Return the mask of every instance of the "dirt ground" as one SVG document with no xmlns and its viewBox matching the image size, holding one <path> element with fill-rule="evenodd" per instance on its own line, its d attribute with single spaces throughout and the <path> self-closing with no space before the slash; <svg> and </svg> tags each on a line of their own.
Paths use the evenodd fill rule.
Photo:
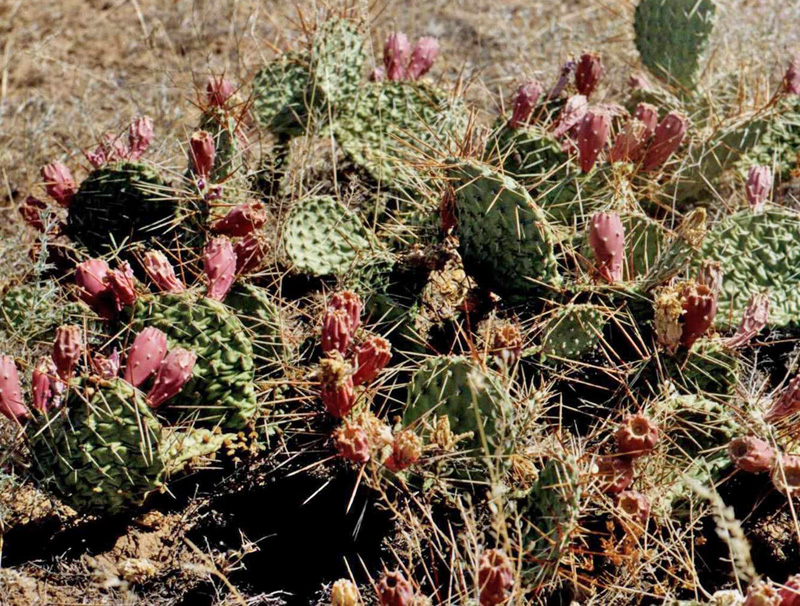
<svg viewBox="0 0 800 606">
<path fill-rule="evenodd" d="M 80 153 L 107 131 L 119 131 L 140 114 L 152 116 L 157 130 L 153 156 L 166 168 L 179 172 L 185 169 L 184 143 L 197 121 L 196 101 L 209 73 L 224 74 L 243 88 L 264 60 L 302 40 L 304 26 L 330 9 L 325 3 L 307 0 L 0 0 L 0 209 L 0 257 L 8 262 L 0 278 L 0 288 L 21 269 L 25 255 L 21 242 L 27 237 L 15 211 L 28 194 L 43 195 L 38 169 L 55 158 L 74 166 L 87 166 Z M 227 585 L 227 573 L 237 570 L 247 548 L 259 548 L 244 541 L 212 561 L 206 548 L 191 539 L 192 531 L 214 523 L 197 502 L 187 510 L 149 514 L 149 518 L 130 520 L 128 527 L 110 529 L 99 523 L 81 531 L 109 536 L 109 545 L 65 562 L 56 573 L 37 564 L 36 554 L 23 566 L 3 567 L 3 533 L 36 519 L 46 531 L 30 534 L 30 541 L 82 539 L 69 533 L 72 515 L 47 499 L 21 478 L 19 467 L 1 453 L 13 449 L 13 432 L 0 421 L 0 604 L 10 606 L 34 604 L 272 604 L 280 597 L 269 592 L 246 598 Z M 443 46 L 433 76 L 454 82 L 460 78 L 468 87 L 468 98 L 488 117 L 520 80 L 533 74 L 549 81 L 566 58 L 587 49 L 600 51 L 608 68 L 606 95 L 623 90 L 628 75 L 638 67 L 631 25 L 634 0 L 378 0 L 371 2 L 353 0 L 350 4 L 369 24 L 376 57 L 388 32 L 401 28 L 412 38 L 433 34 Z M 782 68 L 784 55 L 800 41 L 797 27 L 800 3 L 774 0 L 731 0 L 722 3 L 723 32 L 715 47 L 715 62 L 734 62 L 754 77 Z M 162 586 L 150 587 L 147 599 L 128 588 L 157 577 Z M 201 582 L 213 588 L 200 597 L 191 590 Z M 165 580 L 163 570 L 175 571 Z"/>
</svg>

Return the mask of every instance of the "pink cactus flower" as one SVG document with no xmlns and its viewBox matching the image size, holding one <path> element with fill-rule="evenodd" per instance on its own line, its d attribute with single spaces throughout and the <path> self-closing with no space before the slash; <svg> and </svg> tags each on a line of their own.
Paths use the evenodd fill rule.
<svg viewBox="0 0 800 606">
<path fill-rule="evenodd" d="M 326 311 L 323 321 L 321 344 L 322 351 L 326 353 L 332 351 L 337 351 L 345 356 L 353 335 L 350 320 L 345 309 L 329 307 Z"/>
<path fill-rule="evenodd" d="M 213 170 L 215 158 L 215 143 L 213 135 L 205 131 L 197 131 L 191 135 L 190 142 L 190 158 L 193 173 L 203 180 L 207 179 Z"/>
<path fill-rule="evenodd" d="M 108 286 L 113 293 L 117 303 L 118 311 L 124 307 L 133 305 L 136 300 L 137 296 L 133 271 L 129 263 L 121 262 L 116 270 L 109 270 L 106 276 L 106 282 Z"/>
<path fill-rule="evenodd" d="M 656 129 L 652 142 L 645 155 L 642 166 L 645 171 L 652 171 L 661 167 L 667 160 L 680 146 L 688 129 L 688 119 L 678 112 L 674 111 L 667 114 L 661 121 Z"/>
<path fill-rule="evenodd" d="M 602 456 L 597 460 L 598 473 L 601 483 L 601 490 L 606 493 L 611 494 L 617 494 L 629 488 L 634 480 L 634 470 L 632 460 L 629 456 Z"/>
<path fill-rule="evenodd" d="M 71 205 L 73 199 L 76 192 L 76 183 L 69 169 L 63 164 L 59 162 L 53 162 L 42 167 L 41 172 L 47 194 L 61 206 L 67 208 Z"/>
<path fill-rule="evenodd" d="M 619 133 L 609 154 L 609 160 L 611 163 L 624 162 L 638 162 L 647 143 L 647 128 L 644 123 L 634 118 L 633 117 L 625 126 L 623 131 Z"/>
<path fill-rule="evenodd" d="M 68 325 L 57 328 L 52 357 L 56 367 L 59 378 L 66 382 L 72 377 L 76 367 L 83 353 L 84 345 L 82 332 L 80 327 L 76 325 Z"/>
<path fill-rule="evenodd" d="M 642 122 L 646 126 L 645 137 L 647 140 L 655 133 L 659 123 L 659 116 L 658 109 L 654 106 L 648 103 L 640 102 L 634 110 L 634 118 Z"/>
<path fill-rule="evenodd" d="M 124 375 L 124 379 L 134 387 L 140 387 L 160 366 L 167 354 L 167 335 L 155 327 L 146 327 L 136 336 L 128 354 Z"/>
<path fill-rule="evenodd" d="M 596 213 L 592 218 L 589 237 L 589 243 L 594 253 L 597 270 L 604 279 L 612 283 L 621 281 L 623 277 L 623 267 L 625 240 L 625 231 L 618 213 Z"/>
<path fill-rule="evenodd" d="M 371 458 L 371 450 L 369 438 L 367 431 L 361 427 L 345 420 L 345 423 L 335 430 L 333 436 L 334 446 L 339 456 L 356 463 L 366 463 Z"/>
<path fill-rule="evenodd" d="M 363 305 L 359 296 L 351 291 L 342 291 L 333 295 L 330 300 L 328 306 L 337 309 L 344 309 L 347 313 L 350 323 L 351 330 L 354 335 L 361 322 L 360 318 L 362 313 Z"/>
<path fill-rule="evenodd" d="M 207 102 L 210 107 L 225 107 L 226 103 L 232 96 L 235 90 L 233 85 L 226 79 L 220 76 L 210 76 L 207 81 L 206 90 L 206 98 Z"/>
<path fill-rule="evenodd" d="M 159 366 L 152 386 L 147 395 L 148 404 L 152 408 L 157 408 L 164 402 L 178 394 L 191 377 L 196 361 L 196 355 L 192 352 L 182 348 L 176 347 L 168 353 Z"/>
<path fill-rule="evenodd" d="M 556 139 L 560 139 L 567 135 L 568 132 L 581 123 L 588 111 L 588 101 L 584 95 L 574 95 L 568 99 L 561 112 L 552 133 Z"/>
<path fill-rule="evenodd" d="M 755 581 L 748 589 L 743 606 L 782 606 L 782 600 L 778 589 L 773 585 L 771 581 Z"/>
<path fill-rule="evenodd" d="M 46 412 L 57 407 L 60 403 L 62 394 L 66 386 L 58 377 L 56 366 L 51 357 L 43 356 L 38 360 L 33 372 L 31 383 L 33 398 L 33 407 L 40 412 Z"/>
<path fill-rule="evenodd" d="M 10 420 L 18 422 L 29 415 L 28 411 L 23 401 L 20 381 L 16 365 L 12 357 L 4 355 L 0 357 L 0 412 Z"/>
<path fill-rule="evenodd" d="M 48 207 L 46 203 L 33 196 L 28 196 L 24 202 L 20 205 L 19 210 L 20 214 L 25 222 L 40 232 L 44 234 L 45 226 L 42 217 L 43 211 L 46 211 Z"/>
<path fill-rule="evenodd" d="M 160 292 L 176 293 L 180 293 L 186 290 L 185 286 L 177 277 L 174 269 L 164 254 L 159 251 L 150 251 L 145 254 L 143 265 L 146 272 Z"/>
<path fill-rule="evenodd" d="M 515 584 L 515 571 L 511 559 L 502 551 L 498 549 L 486 550 L 480 559 L 478 572 L 479 602 L 480 606 L 496 606 L 508 604 Z"/>
<path fill-rule="evenodd" d="M 619 494 L 618 501 L 618 510 L 624 515 L 635 520 L 637 523 L 646 524 L 650 511 L 650 505 L 646 497 L 637 491 L 633 490 L 628 490 Z"/>
<path fill-rule="evenodd" d="M 136 119 L 129 127 L 128 134 L 129 142 L 128 159 L 132 161 L 138 161 L 146 152 L 149 148 L 154 137 L 154 126 L 151 118 L 145 116 Z"/>
<path fill-rule="evenodd" d="M 655 447 L 659 438 L 659 430 L 657 424 L 643 414 L 636 414 L 627 416 L 617 431 L 615 435 L 618 448 L 621 453 L 628 454 L 635 457 L 650 453 Z"/>
<path fill-rule="evenodd" d="M 745 346 L 755 338 L 768 323 L 769 319 L 769 296 L 765 293 L 754 293 L 750 298 L 743 314 L 741 322 L 735 333 L 725 344 L 730 348 L 737 348 Z"/>
<path fill-rule="evenodd" d="M 391 455 L 387 458 L 384 464 L 391 471 L 398 472 L 408 468 L 417 463 L 422 453 L 422 440 L 413 431 L 406 429 L 398 433 L 394 436 Z"/>
<path fill-rule="evenodd" d="M 800 410 L 800 374 L 791 379 L 784 391 L 770 409 L 765 415 L 765 420 L 772 422 L 788 416 L 795 413 Z"/>
<path fill-rule="evenodd" d="M 235 245 L 234 250 L 237 259 L 236 268 L 237 275 L 247 274 L 255 271 L 261 266 L 269 251 L 269 246 L 265 238 L 259 233 L 254 231 L 240 239 Z"/>
<path fill-rule="evenodd" d="M 760 212 L 764 207 L 770 195 L 772 189 L 774 177 L 771 168 L 767 166 L 754 166 L 750 168 L 746 182 L 746 194 L 751 209 L 755 212 Z"/>
<path fill-rule="evenodd" d="M 399 81 L 405 79 L 406 75 L 406 67 L 410 60 L 411 50 L 410 42 L 405 34 L 401 32 L 393 32 L 387 39 L 384 49 L 384 55 L 383 59 L 387 77 L 389 81 Z"/>
<path fill-rule="evenodd" d="M 119 352 L 120 351 L 114 350 L 110 356 L 105 356 L 98 354 L 93 355 L 91 361 L 92 367 L 95 373 L 99 376 L 106 379 L 112 379 L 118 377 L 121 364 Z"/>
<path fill-rule="evenodd" d="M 512 128 L 518 128 L 526 123 L 530 120 L 533 111 L 543 91 L 541 83 L 534 79 L 523 83 L 519 88 L 515 97 L 513 113 L 508 125 Z"/>
<path fill-rule="evenodd" d="M 233 237 L 242 237 L 263 226 L 266 222 L 267 218 L 267 214 L 265 206 L 259 200 L 250 200 L 235 207 L 228 212 L 226 216 L 220 219 L 211 225 L 211 230 L 216 233 Z"/>
<path fill-rule="evenodd" d="M 760 473 L 769 471 L 772 467 L 776 457 L 775 452 L 768 442 L 753 436 L 732 439 L 728 446 L 728 452 L 731 459 L 738 468 L 746 472 L 753 473 Z"/>
<path fill-rule="evenodd" d="M 336 350 L 330 356 L 323 359 L 320 364 L 321 386 L 321 398 L 326 411 L 335 418 L 343 418 L 350 412 L 355 404 L 355 393 L 352 378 L 352 370 L 350 366 Z"/>
<path fill-rule="evenodd" d="M 406 77 L 411 80 L 417 80 L 426 74 L 432 67 L 439 53 L 439 44 L 437 39 L 432 37 L 422 37 L 417 42 L 412 52 L 410 60 L 406 72 Z"/>
<path fill-rule="evenodd" d="M 576 69 L 578 63 L 573 59 L 569 59 L 564 64 L 560 70 L 558 80 L 548 95 L 548 99 L 554 99 L 560 96 L 569 83 L 572 75 Z"/>
<path fill-rule="evenodd" d="M 683 304 L 683 327 L 681 339 L 681 344 L 688 349 L 711 327 L 717 310 L 718 293 L 704 284 L 698 284 L 685 296 Z"/>
<path fill-rule="evenodd" d="M 368 339 L 357 347 L 354 355 L 355 365 L 355 371 L 353 375 L 353 379 L 354 385 L 359 385 L 370 382 L 375 379 L 382 369 L 387 365 L 391 358 L 391 345 L 385 338 L 375 336 Z"/>
<path fill-rule="evenodd" d="M 385 572 L 382 576 L 377 588 L 377 592 L 380 606 L 414 606 L 415 592 L 413 585 L 407 580 L 401 571 L 398 570 L 393 572 Z"/>
<path fill-rule="evenodd" d="M 103 259 L 90 259 L 79 264 L 75 271 L 75 281 L 79 288 L 78 296 L 104 319 L 112 319 L 116 313 L 118 308 L 115 296 L 107 281 L 109 270 L 108 264 Z"/>
<path fill-rule="evenodd" d="M 596 87 L 605 71 L 605 69 L 601 58 L 598 54 L 589 52 L 582 55 L 578 61 L 575 73 L 575 82 L 578 92 L 588 98 L 589 98 Z"/>
<path fill-rule="evenodd" d="M 128 159 L 130 156 L 130 150 L 126 144 L 115 134 L 110 132 L 104 134 L 97 146 L 94 152 L 85 151 L 84 155 L 94 168 L 99 168 L 109 163 Z"/>
<path fill-rule="evenodd" d="M 205 246 L 203 256 L 204 270 L 208 283 L 207 297 L 213 300 L 224 301 L 234 282 L 236 275 L 236 268 L 237 260 L 232 243 L 227 237 L 222 236 L 213 239 Z"/>
</svg>

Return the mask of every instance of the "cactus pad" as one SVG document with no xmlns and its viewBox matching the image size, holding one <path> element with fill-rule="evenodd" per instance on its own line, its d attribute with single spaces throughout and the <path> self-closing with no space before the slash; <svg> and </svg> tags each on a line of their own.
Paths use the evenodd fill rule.
<svg viewBox="0 0 800 606">
<path fill-rule="evenodd" d="M 581 305 L 569 304 L 557 310 L 555 314 L 547 320 L 543 333 L 542 353 L 548 357 L 575 360 L 589 353 L 597 347 L 601 340 L 603 328 L 606 322 L 606 316 L 602 308 L 591 305 Z"/>
<path fill-rule="evenodd" d="M 315 33 L 312 50 L 311 71 L 317 92 L 323 95 L 323 101 L 335 105 L 354 95 L 361 81 L 365 58 L 363 37 L 352 22 L 342 19 L 334 19 L 324 22 Z"/>
<path fill-rule="evenodd" d="M 308 60 L 295 55 L 284 55 L 260 69 L 253 79 L 253 101 L 252 112 L 259 124 L 276 134 L 294 136 L 305 133 L 309 114 L 307 95 L 309 84 Z"/>
</svg>

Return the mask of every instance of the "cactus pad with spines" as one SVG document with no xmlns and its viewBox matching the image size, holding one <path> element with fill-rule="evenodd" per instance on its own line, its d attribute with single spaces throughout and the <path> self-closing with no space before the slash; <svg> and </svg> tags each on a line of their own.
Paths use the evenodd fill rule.
<svg viewBox="0 0 800 606">
<path fill-rule="evenodd" d="M 67 228 L 70 236 L 86 247 L 91 254 L 101 256 L 126 244 L 160 239 L 170 234 L 177 225 L 179 205 L 172 192 L 164 182 L 156 169 L 146 164 L 130 162 L 118 162 L 106 165 L 91 172 L 81 184 L 69 209 Z"/>
<path fill-rule="evenodd" d="M 714 0 L 640 0 L 635 12 L 634 24 L 636 45 L 643 63 L 655 76 L 672 83 L 691 89 L 695 86 L 704 67 L 704 63 L 714 25 L 716 6 Z"/>
<path fill-rule="evenodd" d="M 603 328 L 606 322 L 606 312 L 601 308 L 593 305 L 583 304 L 568 304 L 558 309 L 545 323 L 541 352 L 545 357 L 573 360 L 578 359 L 594 350 L 601 342 Z"/>
<path fill-rule="evenodd" d="M 314 35 L 311 57 L 311 73 L 317 94 L 324 96 L 317 101 L 334 106 L 355 95 L 362 78 L 363 67 L 365 62 L 364 39 L 355 24 L 345 19 L 331 19 L 322 24 Z"/>
<path fill-rule="evenodd" d="M 523 300 L 533 293 L 561 283 L 554 250 L 555 235 L 543 211 L 533 202 L 525 189 L 517 182 L 494 171 L 487 166 L 469 162 L 457 162 L 448 170 L 456 192 L 457 226 L 461 254 L 466 271 L 479 282 L 512 300 Z"/>
<path fill-rule="evenodd" d="M 308 67 L 308 58 L 287 53 L 266 65 L 256 73 L 253 82 L 253 99 L 252 112 L 259 124 L 278 135 L 298 136 L 306 132 L 309 116 L 309 101 L 307 95 L 310 79 Z"/>
<path fill-rule="evenodd" d="M 750 296 L 757 291 L 768 290 L 770 294 L 770 325 L 783 326 L 800 321 L 800 249 L 797 245 L 800 240 L 800 214 L 785 208 L 769 207 L 757 215 L 748 209 L 738 212 L 721 220 L 708 234 L 694 263 L 697 268 L 703 260 L 720 261 L 723 275 L 722 285 L 715 322 L 718 327 L 729 327 L 737 324 Z"/>
<path fill-rule="evenodd" d="M 228 428 L 237 429 L 245 425 L 257 412 L 254 378 L 253 348 L 245 327 L 232 311 L 222 303 L 209 299 L 191 291 L 177 294 L 162 294 L 139 297 L 130 313 L 132 335 L 151 325 L 167 334 L 169 348 L 182 347 L 195 353 L 197 359 L 192 377 L 178 395 L 165 404 L 164 411 L 174 411 L 188 417 L 197 417 L 198 422 L 207 425 L 220 424 Z"/>
</svg>

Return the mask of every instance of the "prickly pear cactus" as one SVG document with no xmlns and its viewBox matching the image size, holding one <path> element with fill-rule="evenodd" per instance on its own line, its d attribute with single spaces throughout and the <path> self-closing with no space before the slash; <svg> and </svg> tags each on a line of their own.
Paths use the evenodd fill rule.
<svg viewBox="0 0 800 606">
<path fill-rule="evenodd" d="M 717 4 L 712 0 L 640 0 L 635 12 L 634 26 L 636 37 L 636 45 L 643 63 L 655 76 L 672 83 L 691 89 L 695 86 L 704 67 L 705 59 L 714 25 Z"/>
<path fill-rule="evenodd" d="M 180 412 L 183 416 L 196 417 L 197 421 L 205 425 L 219 424 L 232 429 L 243 427 L 257 412 L 254 378 L 253 347 L 245 327 L 232 311 L 221 303 L 188 291 L 184 293 L 150 295 L 138 298 L 130 312 L 131 334 L 137 334 L 147 326 L 156 327 L 167 335 L 170 349 L 179 346 L 194 352 L 197 358 L 192 378 L 188 381 L 179 394 L 168 402 L 163 410 Z"/>
<path fill-rule="evenodd" d="M 226 199 L 230 199 L 232 195 L 238 193 L 240 198 L 246 196 L 246 183 L 243 179 L 247 169 L 243 146 L 239 133 L 242 127 L 237 117 L 225 108 L 214 107 L 208 109 L 201 117 L 199 129 L 208 132 L 214 137 L 215 148 L 214 165 L 210 176 L 212 183 L 224 183 Z"/>
<path fill-rule="evenodd" d="M 569 156 L 562 151 L 561 146 L 545 129 L 538 126 L 533 126 L 510 128 L 503 119 L 503 125 L 497 128 L 495 136 L 486 147 L 490 158 L 496 158 L 502 161 L 504 170 L 511 176 L 520 181 L 545 178 L 543 176 L 557 173 L 565 165 L 569 162 Z"/>
<path fill-rule="evenodd" d="M 532 294 L 561 283 L 554 251 L 556 237 L 543 212 L 531 199 L 526 190 L 517 182 L 494 171 L 486 166 L 469 162 L 456 162 L 449 171 L 456 192 L 457 228 L 459 247 L 466 271 L 479 282 L 513 301 L 523 300 Z"/>
<path fill-rule="evenodd" d="M 365 60 L 364 39 L 355 24 L 345 19 L 331 19 L 322 24 L 314 35 L 311 58 L 311 73 L 316 92 L 322 95 L 321 102 L 334 106 L 355 95 L 362 78 L 363 68 Z"/>
<path fill-rule="evenodd" d="M 352 162 L 366 170 L 376 181 L 392 185 L 417 182 L 419 170 L 412 164 L 423 162 L 434 153 L 446 153 L 450 142 L 459 139 L 467 124 L 467 114 L 464 105 L 458 100 L 450 99 L 445 93 L 423 83 L 387 82 L 364 86 L 348 103 L 334 125 L 334 136 Z"/>
<path fill-rule="evenodd" d="M 660 223 L 643 214 L 635 213 L 620 213 L 620 219 L 624 227 L 626 236 L 625 265 L 625 280 L 633 281 L 646 275 L 656 263 L 660 254 L 666 249 L 667 232 Z M 587 237 L 581 249 L 582 254 L 590 261 L 595 258 Z"/>
<path fill-rule="evenodd" d="M 272 376 L 282 371 L 283 365 L 291 358 L 292 350 L 286 337 L 288 329 L 279 308 L 265 289 L 252 284 L 243 283 L 235 285 L 225 300 L 225 304 L 232 309 L 237 317 L 248 331 L 248 336 L 252 344 L 257 377 Z"/>
<path fill-rule="evenodd" d="M 789 180 L 790 172 L 798 167 L 798 150 L 800 150 L 800 97 L 790 96 L 780 102 L 781 110 L 779 116 L 769 122 L 764 133 L 757 144 L 749 151 L 741 162 L 745 176 L 750 166 L 759 165 L 774 166 L 775 172 L 783 180 Z"/>
<path fill-rule="evenodd" d="M 286 258 L 296 271 L 312 276 L 341 275 L 368 261 L 370 256 L 374 255 L 378 246 L 358 216 L 332 197 L 319 196 L 307 198 L 298 202 L 290 211 L 283 226 L 283 245 Z"/>
<path fill-rule="evenodd" d="M 450 427 L 454 434 L 472 432 L 472 438 L 465 443 L 467 447 L 483 453 L 483 435 L 486 439 L 490 455 L 501 454 L 507 449 L 507 429 L 511 421 L 512 409 L 507 395 L 495 377 L 464 357 L 453 357 L 441 356 L 427 359 L 414 374 L 408 392 L 408 398 L 402 422 L 406 427 L 421 418 L 433 415 L 446 415 L 450 422 Z"/>
<path fill-rule="evenodd" d="M 305 133 L 308 125 L 310 101 L 307 97 L 310 79 L 308 64 L 308 58 L 292 54 L 286 54 L 266 65 L 257 72 L 253 81 L 253 99 L 252 112 L 259 124 L 277 135 L 297 136 Z"/>
<path fill-rule="evenodd" d="M 30 445 L 36 473 L 72 507 L 83 513 L 117 513 L 129 507 L 141 504 L 149 493 L 161 487 L 165 466 L 161 453 L 161 426 L 145 402 L 144 395 L 122 379 L 82 379 L 71 386 L 67 394 L 65 406 L 48 418 L 40 417 L 28 427 Z"/>
<path fill-rule="evenodd" d="M 169 187 L 165 184 L 157 170 L 146 164 L 130 162 L 117 162 L 96 169 L 82 182 L 69 209 L 67 228 L 70 236 L 86 247 L 91 254 L 101 256 L 128 244 L 155 240 L 167 236 L 177 226 L 179 205 Z"/>
<path fill-rule="evenodd" d="M 583 304 L 569 304 L 557 309 L 555 313 L 547 320 L 543 332 L 543 339 L 541 353 L 547 358 L 574 360 L 578 359 L 594 350 L 601 343 L 603 327 L 606 323 L 606 312 L 601 308 L 593 305 Z"/>
<path fill-rule="evenodd" d="M 725 328 L 735 325 L 739 320 L 750 296 L 757 291 L 770 290 L 770 325 L 783 326 L 800 320 L 800 276 L 796 270 L 800 261 L 800 247 L 796 246 L 800 238 L 800 214 L 789 209 L 770 207 L 757 215 L 748 209 L 736 213 L 720 221 L 708 234 L 694 263 L 698 267 L 703 260 L 720 261 L 723 274 L 722 285 L 715 322 L 718 327 Z"/>
</svg>

